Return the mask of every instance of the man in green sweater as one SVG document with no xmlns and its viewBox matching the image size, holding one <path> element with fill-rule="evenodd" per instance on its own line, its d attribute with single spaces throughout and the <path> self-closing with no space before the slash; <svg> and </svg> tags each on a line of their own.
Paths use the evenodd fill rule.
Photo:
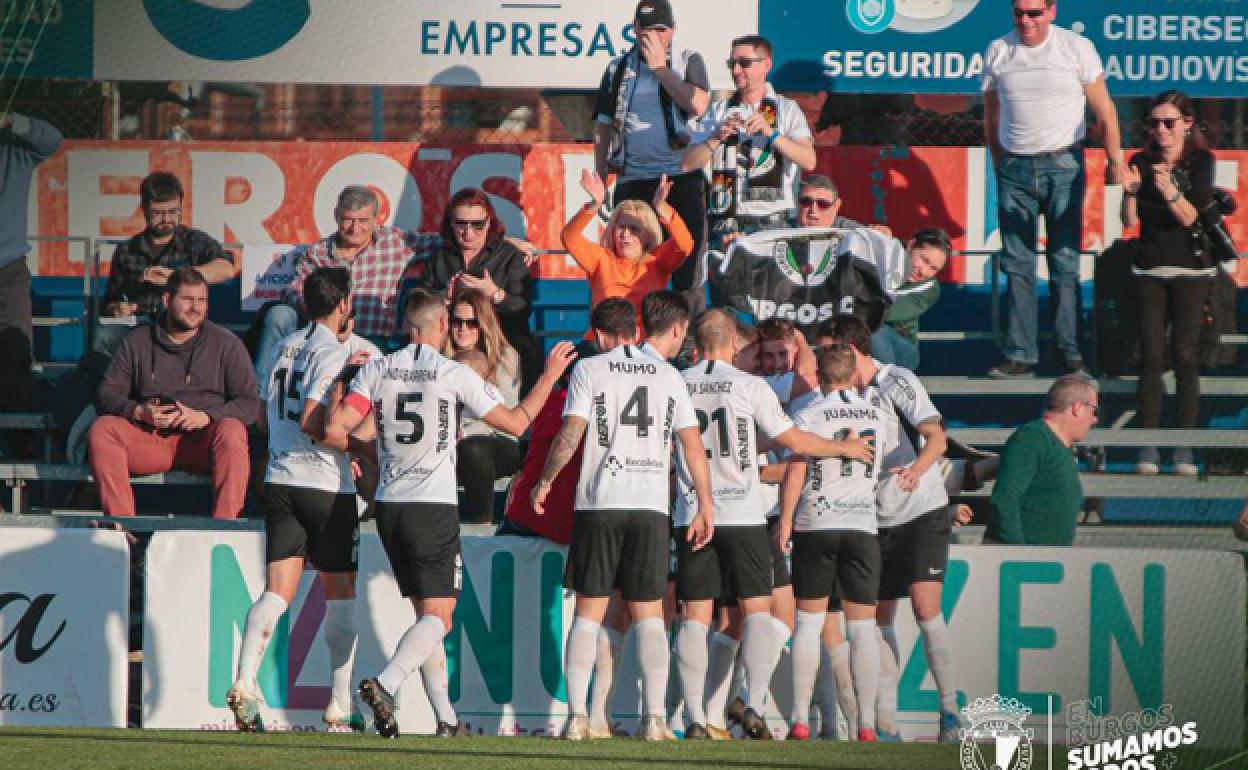
<svg viewBox="0 0 1248 770">
<path fill-rule="evenodd" d="M 1058 379 L 1047 393 L 1045 413 L 1041 419 L 1024 424 L 1008 440 L 1001 455 L 999 473 L 991 500 L 992 510 L 984 537 L 985 544 L 1073 545 L 1077 517 L 1083 501 L 1083 493 L 1072 448 L 1096 425 L 1099 405 L 1096 382 L 1081 374 L 1069 374 Z"/>
</svg>

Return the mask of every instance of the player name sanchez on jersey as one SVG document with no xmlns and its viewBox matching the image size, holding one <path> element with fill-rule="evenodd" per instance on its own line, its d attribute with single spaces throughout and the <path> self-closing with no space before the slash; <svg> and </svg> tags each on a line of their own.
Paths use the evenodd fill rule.
<svg viewBox="0 0 1248 770">
<path fill-rule="evenodd" d="M 778 398 L 765 381 L 720 361 L 705 361 L 682 372 L 703 438 L 711 471 L 716 527 L 762 525 L 766 523 L 765 515 L 771 504 L 765 497 L 758 469 L 756 427 L 771 439 L 793 427 L 793 422 L 784 412 Z M 678 468 L 679 491 L 675 515 L 676 527 L 688 526 L 696 514 L 696 496 L 686 467 L 683 461 Z"/>
<path fill-rule="evenodd" d="M 428 345 L 413 344 L 401 350 L 365 365 L 352 383 L 348 400 L 361 413 L 375 412 L 377 421 L 380 479 L 376 499 L 385 502 L 412 502 L 457 504 L 456 453 L 458 426 L 457 409 L 462 404 L 468 417 L 481 418 L 501 402 L 493 388 L 468 367 L 447 359 Z"/>
<path fill-rule="evenodd" d="M 315 443 L 301 428 L 302 410 L 307 399 L 325 403 L 330 387 L 341 372 L 348 356 L 347 349 L 328 328 L 316 322 L 282 339 L 269 380 L 265 385 L 266 415 L 269 432 L 269 459 L 266 470 L 265 482 L 339 493 L 356 493 L 348 455 Z"/>
<path fill-rule="evenodd" d="M 856 530 L 873 534 L 877 532 L 877 486 L 881 461 L 879 450 L 871 463 L 840 458 L 828 458 L 809 461 L 807 475 L 794 521 L 794 531 L 837 530 Z M 831 440 L 845 440 L 851 433 L 859 437 L 873 439 L 877 449 L 886 426 L 880 393 L 869 387 L 865 393 L 849 390 L 835 391 L 813 402 L 797 415 L 795 422 L 799 428 Z"/>
<path fill-rule="evenodd" d="M 576 416 L 588 421 L 575 506 L 576 510 L 647 510 L 668 514 L 670 488 L 669 479 L 672 444 L 675 432 L 698 424 L 685 384 L 679 373 L 650 348 L 627 345 L 577 363 L 571 377 L 563 416 Z"/>
<path fill-rule="evenodd" d="M 923 422 L 941 419 L 941 415 L 932 402 L 928 393 L 914 373 L 902 367 L 877 362 L 879 369 L 872 383 L 878 390 L 883 402 L 886 436 L 882 446 L 886 448 L 879 497 L 880 509 L 879 518 L 881 527 L 895 527 L 949 503 L 938 462 L 934 463 L 921 478 L 918 486 L 913 492 L 904 493 L 897 485 L 892 471 L 912 464 L 917 456 L 918 449 L 901 423 L 903 419 L 915 428 Z"/>
</svg>

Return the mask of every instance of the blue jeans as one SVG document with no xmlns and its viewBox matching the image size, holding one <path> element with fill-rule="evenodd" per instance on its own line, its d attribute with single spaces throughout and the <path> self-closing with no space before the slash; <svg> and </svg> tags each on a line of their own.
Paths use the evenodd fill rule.
<svg viewBox="0 0 1248 770">
<path fill-rule="evenodd" d="M 920 362 L 920 357 L 918 345 L 901 335 L 891 326 L 885 323 L 871 337 L 872 356 L 882 363 L 898 365 L 913 372 L 917 369 Z"/>
<path fill-rule="evenodd" d="M 1050 274 L 1050 295 L 1054 304 L 1056 345 L 1065 359 L 1081 359 L 1078 342 L 1079 286 L 1079 258 L 1085 179 L 1082 151 L 1075 150 L 1049 155 L 1025 156 L 1003 154 L 997 171 L 1000 230 L 1003 244 L 1001 266 L 1007 278 L 1008 321 L 1005 351 L 1006 359 L 1035 365 L 1038 361 L 1036 280 L 1038 223 L 1041 216 L 1045 218 L 1048 240 L 1047 262 Z"/>
<path fill-rule="evenodd" d="M 271 306 L 266 312 L 263 321 L 254 364 L 257 383 L 263 393 L 271 373 L 273 359 L 280 341 L 285 337 L 297 331 L 299 322 L 298 313 L 292 306 L 279 303 Z"/>
</svg>

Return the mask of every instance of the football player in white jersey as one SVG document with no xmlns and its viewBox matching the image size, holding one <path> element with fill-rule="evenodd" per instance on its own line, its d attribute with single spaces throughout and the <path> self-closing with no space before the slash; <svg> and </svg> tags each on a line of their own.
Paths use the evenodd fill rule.
<svg viewBox="0 0 1248 770">
<path fill-rule="evenodd" d="M 771 599 L 772 577 L 772 551 L 757 461 L 756 426 L 771 440 L 793 453 L 821 457 L 837 456 L 864 461 L 873 459 L 872 445 L 864 439 L 829 440 L 798 429 L 784 411 L 776 394 L 762 379 L 732 366 L 738 347 L 736 323 L 722 310 L 709 310 L 696 320 L 695 336 L 699 362 L 682 373 L 702 431 L 710 468 L 716 516 L 716 532 L 708 547 L 694 552 L 684 534 L 694 513 L 695 493 L 683 463 L 679 468 L 675 520 L 676 541 L 679 545 L 676 588 L 683 605 L 683 619 L 677 639 L 677 655 L 685 701 L 691 723 L 686 732 L 686 739 L 711 739 L 704 707 L 704 691 L 708 660 L 707 638 L 716 599 L 732 597 L 745 615 L 742 654 L 750 699 L 743 716 L 743 727 L 749 737 L 760 738 L 765 728 L 763 703 L 773 673 Z"/>
<path fill-rule="evenodd" d="M 943 743 L 960 741 L 956 685 L 953 681 L 952 643 L 943 615 L 941 600 L 953 519 L 939 462 L 946 448 L 946 436 L 941 417 L 917 376 L 902 367 L 881 364 L 870 356 L 871 333 L 865 323 L 853 316 L 837 315 L 826 329 L 831 340 L 850 345 L 856 357 L 855 387 L 875 386 L 883 401 L 887 431 L 879 496 L 879 539 L 883 569 L 876 618 L 884 645 L 877 722 L 881 741 L 901 740 L 895 724 L 897 701 L 895 672 L 900 667 L 900 655 L 893 626 L 897 601 L 908 596 L 921 632 L 925 653 L 941 699 L 937 738 Z"/>
<path fill-rule="evenodd" d="M 333 687 L 324 718 L 328 728 L 363 730 L 364 722 L 354 706 L 350 680 L 356 640 L 355 617 L 355 584 L 359 533 L 355 489 L 347 454 L 321 444 L 331 387 L 339 380 L 349 359 L 344 342 L 350 335 L 350 279 L 346 269 L 322 268 L 310 274 L 304 286 L 304 303 L 312 322 L 280 342 L 264 393 L 270 446 L 264 484 L 266 559 L 266 588 L 247 614 L 236 679 L 226 697 L 240 731 L 261 730 L 257 672 L 276 623 L 293 600 L 307 560 L 317 568 L 326 594 L 325 637 L 330 654 Z"/>
<path fill-rule="evenodd" d="M 878 457 L 864 463 L 826 459 L 789 462 L 781 492 L 782 519 L 776 537 L 778 546 L 787 550 L 791 540 L 793 581 L 798 610 L 792 651 L 793 661 L 794 703 L 789 740 L 809 740 L 808 711 L 821 661 L 821 636 L 831 595 L 839 595 L 848 630 L 852 679 L 858 705 L 858 741 L 876 741 L 874 708 L 881 655 L 875 628 L 875 607 L 880 578 L 880 555 L 877 537 L 877 485 L 880 463 Z M 872 387 L 860 392 L 852 386 L 856 360 L 848 344 L 818 349 L 817 360 L 822 396 L 796 415 L 796 426 L 831 439 L 854 435 L 876 441 L 885 430 L 881 397 Z"/>
<path fill-rule="evenodd" d="M 493 389 L 466 366 L 449 360 L 439 353 L 448 332 L 448 315 L 443 297 L 425 290 L 414 290 L 405 303 L 404 317 L 411 344 L 403 349 L 364 366 L 352 381 L 348 394 L 332 412 L 327 432 L 327 444 L 345 447 L 350 433 L 370 414 L 376 414 L 379 479 L 375 505 L 377 528 L 402 594 L 411 600 L 418 617 L 402 638 L 387 666 L 375 677 L 360 682 L 360 697 L 373 711 L 377 731 L 384 737 L 397 737 L 399 729 L 394 713 L 394 693 L 407 677 L 420 668 L 439 723 L 438 735 L 464 734 L 446 694 L 447 678 L 443 639 L 449 630 L 462 576 L 455 468 L 458 408 L 498 430 L 517 436 L 523 433 L 574 356 L 571 343 L 560 343 L 551 351 L 546 369 L 528 395 L 514 409 L 504 406 Z"/>
<path fill-rule="evenodd" d="M 570 716 L 563 735 L 573 741 L 588 737 L 587 697 L 599 633 L 612 589 L 618 588 L 634 622 L 643 681 L 644 711 L 640 733 L 645 740 L 666 739 L 665 704 L 670 653 L 661 605 L 668 574 L 670 471 L 673 443 L 678 440 L 687 461 L 697 501 L 697 513 L 690 519 L 687 536 L 697 550 L 713 537 L 713 505 L 707 460 L 698 424 L 684 381 L 666 361 L 679 353 L 689 322 L 688 302 L 677 292 L 658 291 L 648 294 L 642 302 L 642 320 L 647 342 L 640 347 L 626 345 L 580 362 L 572 372 L 562 428 L 553 443 L 539 482 L 532 491 L 534 510 L 541 513 L 552 481 L 583 442 L 584 448 L 576 498 L 576 513 L 565 584 L 577 592 L 576 615 L 567 641 L 566 667 Z"/>
</svg>

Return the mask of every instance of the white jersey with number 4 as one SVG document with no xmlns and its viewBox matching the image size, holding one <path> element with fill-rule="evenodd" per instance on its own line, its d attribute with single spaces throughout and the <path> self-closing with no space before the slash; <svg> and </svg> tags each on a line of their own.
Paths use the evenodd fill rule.
<svg viewBox="0 0 1248 770">
<path fill-rule="evenodd" d="M 364 366 L 352 382 L 347 402 L 362 414 L 376 412 L 380 477 L 376 500 L 384 502 L 411 502 L 457 504 L 456 457 L 458 408 L 462 404 L 468 416 L 481 418 L 501 402 L 493 388 L 468 367 L 447 359 L 429 345 L 414 344 Z"/>
<path fill-rule="evenodd" d="M 763 379 L 744 372 L 724 362 L 711 360 L 700 363 L 682 372 L 699 423 L 710 467 L 716 527 L 765 525 L 770 503 L 765 497 L 758 469 L 756 427 L 772 439 L 793 427 L 793 422 L 785 413 L 776 394 Z M 682 462 L 678 470 L 679 487 L 675 516 L 676 527 L 688 526 L 697 511 L 695 491 L 686 466 Z"/>
<path fill-rule="evenodd" d="M 870 440 L 876 447 L 876 454 L 870 463 L 838 457 L 809 461 L 806 478 L 794 520 L 794 531 L 855 530 L 873 534 L 877 532 L 877 486 L 882 453 L 880 441 L 886 425 L 881 397 L 873 387 L 863 393 L 847 390 L 834 391 L 810 404 L 797 415 L 795 422 L 798 427 L 827 439 L 841 441 L 852 435 Z"/>
<path fill-rule="evenodd" d="M 646 510 L 668 514 L 670 494 L 670 460 L 675 432 L 698 424 L 685 384 L 679 373 L 649 347 L 624 346 L 579 362 L 573 369 L 563 415 L 583 418 L 587 423 L 575 510 Z"/>
<path fill-rule="evenodd" d="M 317 322 L 284 338 L 279 344 L 270 377 L 263 387 L 269 436 L 269 458 L 264 481 L 271 483 L 343 494 L 355 494 L 355 488 L 347 454 L 317 444 L 301 429 L 301 418 L 305 402 L 310 400 L 325 404 L 331 386 L 342 370 L 348 356 L 347 349 L 328 328 Z"/>
</svg>

